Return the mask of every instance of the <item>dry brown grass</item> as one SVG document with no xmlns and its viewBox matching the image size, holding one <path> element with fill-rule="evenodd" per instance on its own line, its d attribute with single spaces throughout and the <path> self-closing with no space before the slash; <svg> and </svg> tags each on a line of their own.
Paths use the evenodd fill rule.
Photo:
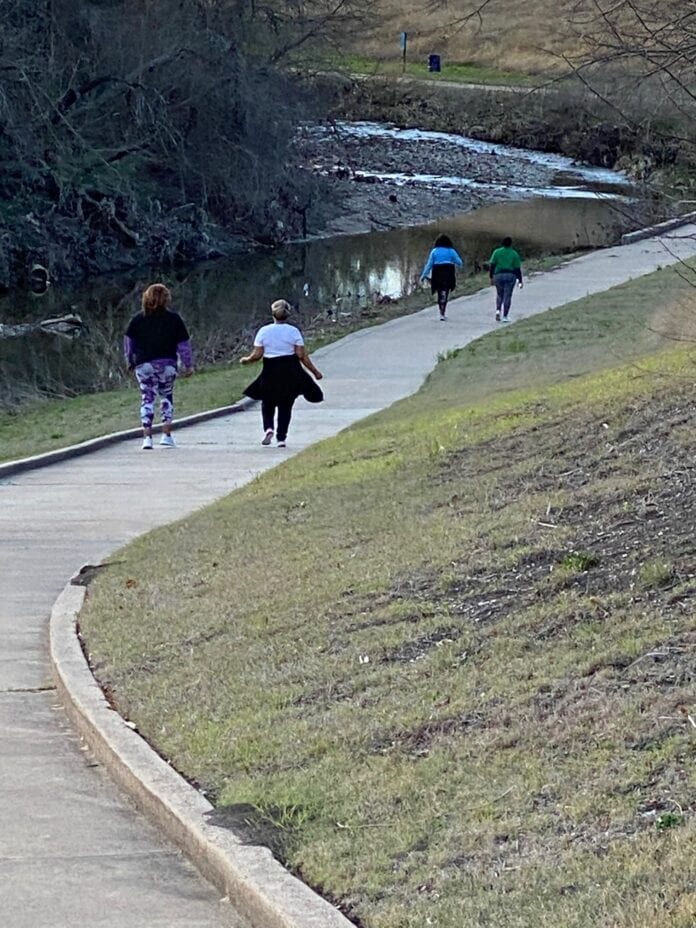
<svg viewBox="0 0 696 928">
<path fill-rule="evenodd" d="M 377 11 L 381 18 L 380 25 L 356 43 L 355 52 L 377 58 L 395 58 L 399 57 L 398 36 L 401 31 L 409 32 L 411 56 L 423 57 L 432 52 L 440 53 L 451 61 L 476 63 L 508 70 L 534 73 L 562 69 L 561 55 L 575 53 L 580 49 L 583 26 L 589 21 L 586 0 L 537 0 L 513 3 L 508 0 L 490 0 L 480 16 L 465 22 L 460 20 L 479 5 L 473 0 L 458 0 L 448 3 L 428 3 L 423 0 L 379 0 Z"/>
</svg>

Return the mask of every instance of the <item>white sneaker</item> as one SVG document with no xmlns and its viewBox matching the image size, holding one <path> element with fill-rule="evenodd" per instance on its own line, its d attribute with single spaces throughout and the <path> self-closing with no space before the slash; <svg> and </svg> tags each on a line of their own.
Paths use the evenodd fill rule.
<svg viewBox="0 0 696 928">
<path fill-rule="evenodd" d="M 152 437 L 148 436 L 143 439 L 142 448 L 144 450 L 153 450 L 153 441 Z"/>
<path fill-rule="evenodd" d="M 177 447 L 173 436 L 171 435 L 163 434 L 160 440 L 160 446 L 172 448 Z"/>
<path fill-rule="evenodd" d="M 270 445 L 273 438 L 274 433 L 272 429 L 268 429 L 265 433 L 261 443 L 262 445 L 266 446 Z"/>
<path fill-rule="evenodd" d="M 280 448 L 285 448 L 286 446 L 286 441 L 284 440 L 279 440 L 277 443 L 277 447 Z"/>
</svg>

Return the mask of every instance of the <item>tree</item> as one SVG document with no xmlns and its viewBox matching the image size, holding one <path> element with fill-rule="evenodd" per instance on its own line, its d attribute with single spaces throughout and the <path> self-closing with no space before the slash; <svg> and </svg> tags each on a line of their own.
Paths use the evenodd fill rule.
<svg viewBox="0 0 696 928">
<path fill-rule="evenodd" d="M 266 3 L 241 0 L 0 0 L 3 31 L 0 41 L 0 197 L 22 215 L 32 214 L 42 228 L 62 220 L 80 223 L 92 235 L 114 239 L 122 248 L 146 248 L 154 258 L 187 259 L 187 244 L 167 227 L 175 222 L 202 227 L 209 218 L 227 230 L 271 241 L 299 232 L 313 179 L 297 170 L 292 141 L 297 125 L 310 111 L 307 98 L 284 65 L 294 51 L 334 40 L 336 31 L 355 21 L 362 0 L 270 0 Z M 34 235 L 26 227 L 22 233 L 26 241 Z M 20 221 L 12 223 L 13 235 L 21 227 Z"/>
<path fill-rule="evenodd" d="M 696 0 L 584 0 L 578 7 L 577 25 L 581 31 L 584 47 L 577 55 L 566 59 L 574 74 L 595 94 L 623 114 L 635 119 L 648 114 L 662 114 L 662 124 L 674 137 L 693 145 L 696 110 Z"/>
</svg>

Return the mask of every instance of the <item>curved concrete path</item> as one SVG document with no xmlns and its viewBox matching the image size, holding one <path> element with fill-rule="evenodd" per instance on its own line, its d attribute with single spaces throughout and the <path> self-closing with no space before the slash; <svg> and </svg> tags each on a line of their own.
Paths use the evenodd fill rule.
<svg viewBox="0 0 696 928">
<path fill-rule="evenodd" d="M 96 563 L 139 534 L 183 516 L 238 487 L 291 454 L 416 390 L 442 352 L 465 344 L 493 328 L 490 290 L 452 302 L 449 323 L 440 324 L 433 309 L 353 334 L 316 354 L 325 373 L 326 404 L 299 408 L 288 451 L 259 447 L 260 416 L 254 411 L 199 425 L 180 433 L 180 448 L 143 453 L 134 441 L 0 482 L 0 636 L 0 923 L 3 928 L 211 928 L 240 925 L 240 921 L 197 874 L 120 796 L 68 729 L 47 675 L 47 621 L 52 603 L 71 574 L 85 562 Z M 604 289 L 696 253 L 696 226 L 687 226 L 667 236 L 588 255 L 550 273 L 533 278 L 525 290 L 516 294 L 515 318 L 530 315 Z"/>
</svg>

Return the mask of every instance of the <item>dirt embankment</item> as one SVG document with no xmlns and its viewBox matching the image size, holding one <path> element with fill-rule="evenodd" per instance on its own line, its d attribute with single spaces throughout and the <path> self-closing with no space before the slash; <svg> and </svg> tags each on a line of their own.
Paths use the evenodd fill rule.
<svg viewBox="0 0 696 928">
<path fill-rule="evenodd" d="M 68 212 L 56 209 L 39 198 L 12 207 L 12 215 L 4 216 L 0 212 L 0 291 L 31 288 L 32 268 L 37 265 L 47 270 L 51 282 L 58 285 L 99 275 L 147 267 L 167 268 L 194 263 L 252 249 L 259 245 L 276 244 L 302 235 L 307 222 L 307 211 L 297 209 L 291 195 L 286 204 L 274 199 L 267 204 L 267 221 L 263 229 L 250 228 L 246 235 L 215 221 L 208 212 L 192 203 L 168 209 L 138 202 L 136 198 L 107 197 L 94 193 L 79 209 Z"/>
<path fill-rule="evenodd" d="M 509 94 L 488 86 L 478 89 L 390 79 L 346 80 L 336 79 L 330 82 L 336 116 L 348 119 L 368 119 L 391 122 L 399 125 L 455 133 L 486 141 L 560 154 L 598 166 L 627 170 L 635 179 L 646 180 L 665 169 L 689 165 L 693 152 L 683 143 L 659 132 L 659 126 L 650 132 L 632 120 L 624 119 L 581 90 L 558 84 L 525 93 Z"/>
<path fill-rule="evenodd" d="M 39 202 L 0 226 L 0 290 L 28 287 L 31 283 L 31 268 L 36 265 L 46 268 L 52 282 L 57 283 L 140 266 L 170 264 L 216 257 L 235 245 L 235 238 L 207 222 L 201 211 L 191 206 L 172 211 L 169 215 L 159 217 L 138 215 L 120 208 L 111 201 L 94 201 L 89 215 L 78 218 L 45 211 Z"/>
</svg>

